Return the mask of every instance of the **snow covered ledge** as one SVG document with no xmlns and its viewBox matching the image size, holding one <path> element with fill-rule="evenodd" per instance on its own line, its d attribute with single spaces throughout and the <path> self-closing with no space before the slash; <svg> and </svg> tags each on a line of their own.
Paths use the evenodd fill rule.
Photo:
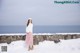
<svg viewBox="0 0 80 53">
<path fill-rule="evenodd" d="M 40 42 L 45 40 L 54 41 L 56 43 L 60 42 L 59 38 L 60 39 L 73 39 L 80 38 L 80 33 L 35 33 L 33 34 L 34 38 L 34 45 L 39 43 Z M 13 34 L 0 34 L 0 43 L 4 43 L 7 42 L 8 44 L 12 42 L 12 41 L 21 40 L 25 40 L 25 33 L 15 33 Z"/>
</svg>

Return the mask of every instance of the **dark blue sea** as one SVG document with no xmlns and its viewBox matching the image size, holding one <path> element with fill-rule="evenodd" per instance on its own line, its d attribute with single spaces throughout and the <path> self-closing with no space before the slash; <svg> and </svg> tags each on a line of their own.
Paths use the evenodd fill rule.
<svg viewBox="0 0 80 53">
<path fill-rule="evenodd" d="M 51 26 L 34 26 L 33 28 L 33 32 L 36 33 L 80 33 L 80 25 L 63 25 L 65 26 L 59 25 L 55 25 Z M 0 26 L 0 34 L 9 33 L 25 33 L 26 30 L 26 26 Z"/>
</svg>

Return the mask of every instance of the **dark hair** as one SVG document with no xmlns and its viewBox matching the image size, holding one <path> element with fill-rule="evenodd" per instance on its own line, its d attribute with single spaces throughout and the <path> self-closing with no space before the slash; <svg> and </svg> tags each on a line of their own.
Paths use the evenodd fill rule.
<svg viewBox="0 0 80 53">
<path fill-rule="evenodd" d="M 31 24 L 32 22 L 31 18 L 30 20 L 29 18 L 27 22 L 27 27 L 29 25 L 30 21 L 31 20 Z"/>
</svg>

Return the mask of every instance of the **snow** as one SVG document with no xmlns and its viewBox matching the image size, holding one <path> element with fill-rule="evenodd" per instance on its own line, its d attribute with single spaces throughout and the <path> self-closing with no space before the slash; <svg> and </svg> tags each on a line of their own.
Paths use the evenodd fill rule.
<svg viewBox="0 0 80 53">
<path fill-rule="evenodd" d="M 27 47 L 24 40 L 22 40 L 14 41 L 9 44 L 5 43 L 1 43 L 0 46 L 0 47 L 3 46 L 7 46 L 7 50 L 8 48 L 7 52 L 2 52 L 5 53 L 80 53 L 80 38 L 76 39 L 72 39 L 66 40 L 61 40 L 61 42 L 57 43 L 52 42 L 54 41 L 46 41 L 46 40 L 42 42 L 38 42 L 40 43 L 38 45 L 34 45 L 34 49 L 29 51 L 28 52 Z M 0 53 L 2 53 L 1 50 L 0 48 Z"/>
<path fill-rule="evenodd" d="M 71 34 L 69 35 L 78 34 L 76 35 L 80 34 L 80 33 L 33 33 L 33 35 L 66 35 Z M 4 36 L 2 35 L 9 36 L 19 35 L 23 35 L 22 36 L 26 34 L 27 33 L 7 33 L 5 34 L 0 34 L 0 36 Z"/>
</svg>

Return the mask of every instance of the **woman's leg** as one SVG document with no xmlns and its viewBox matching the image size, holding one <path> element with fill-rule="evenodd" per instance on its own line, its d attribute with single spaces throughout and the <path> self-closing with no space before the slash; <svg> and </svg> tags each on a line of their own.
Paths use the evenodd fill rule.
<svg viewBox="0 0 80 53">
<path fill-rule="evenodd" d="M 30 51 L 30 45 L 28 48 L 28 51 Z"/>
<path fill-rule="evenodd" d="M 30 50 L 33 50 L 33 45 L 31 45 L 30 48 Z"/>
<path fill-rule="evenodd" d="M 31 45 L 28 47 L 28 51 L 33 50 L 33 45 Z"/>
<path fill-rule="evenodd" d="M 32 51 L 34 47 L 32 44 Z"/>
</svg>

